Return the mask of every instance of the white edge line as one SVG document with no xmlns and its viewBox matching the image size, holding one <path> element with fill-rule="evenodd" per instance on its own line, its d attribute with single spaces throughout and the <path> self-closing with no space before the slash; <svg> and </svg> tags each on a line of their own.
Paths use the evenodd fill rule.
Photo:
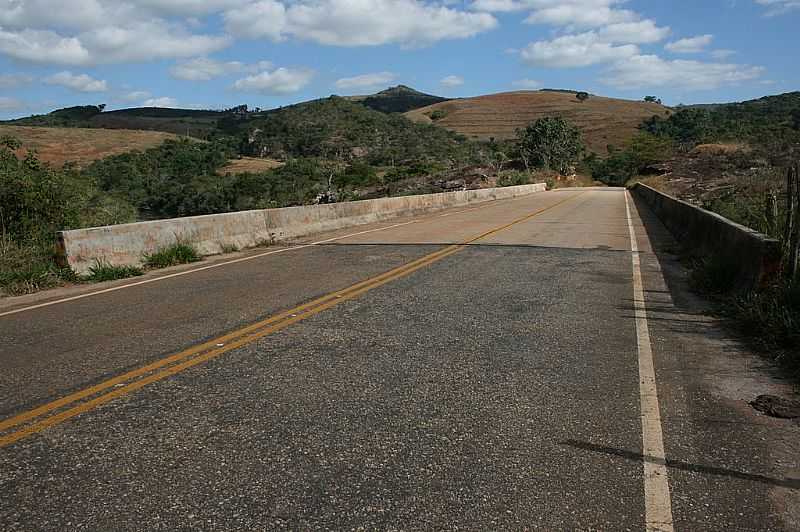
<svg viewBox="0 0 800 532">
<path fill-rule="evenodd" d="M 46 307 L 78 300 L 160 281 L 229 265 L 257 259 L 269 255 L 302 249 L 365 234 L 392 229 L 398 227 L 421 222 L 428 218 L 400 223 L 388 226 L 349 234 L 318 241 L 311 243 L 279 249 L 210 265 L 194 268 L 184 271 L 135 282 L 125 284 L 118 286 L 86 293 L 7 311 L 0 313 L 0 318 L 11 315 Z M 528 197 L 534 193 L 498 200 L 490 200 L 487 204 L 464 210 L 451 213 L 456 214 L 482 209 L 493 205 L 499 201 L 512 200 Z"/>
<path fill-rule="evenodd" d="M 627 191 L 625 191 L 625 205 L 630 238 L 633 273 L 634 301 L 637 338 L 640 387 L 641 418 L 643 445 L 645 508 L 646 531 L 651 532 L 670 532 L 674 531 L 670 491 L 664 446 L 655 372 L 642 280 L 640 255 L 633 225 Z"/>
<path fill-rule="evenodd" d="M 67 302 L 107 293 L 177 277 L 261 258 L 265 256 L 302 249 L 338 240 L 374 232 L 386 230 L 419 222 L 416 220 L 411 221 L 380 228 L 348 234 L 297 246 L 288 247 L 226 261 L 157 277 L 78 295 L 0 313 L 1 317 Z"/>
</svg>

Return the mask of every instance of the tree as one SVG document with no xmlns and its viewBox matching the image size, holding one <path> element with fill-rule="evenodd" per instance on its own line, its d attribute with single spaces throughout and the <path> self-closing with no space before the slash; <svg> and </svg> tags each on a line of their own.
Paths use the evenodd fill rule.
<svg viewBox="0 0 800 532">
<path fill-rule="evenodd" d="M 654 96 L 648 95 L 650 96 L 645 96 L 644 99 L 645 102 L 661 104 L 662 103 L 661 99 L 660 99 L 655 96 Z"/>
<path fill-rule="evenodd" d="M 546 117 L 531 123 L 523 130 L 517 130 L 518 141 L 517 145 L 519 153 L 526 165 L 531 164 L 541 167 L 558 171 L 563 175 L 567 175 L 579 160 L 585 149 L 580 130 L 575 126 L 559 117 Z"/>
<path fill-rule="evenodd" d="M 580 92 L 576 92 L 576 98 L 581 102 L 588 100 L 590 96 L 588 92 L 582 92 L 584 91 Z"/>
</svg>

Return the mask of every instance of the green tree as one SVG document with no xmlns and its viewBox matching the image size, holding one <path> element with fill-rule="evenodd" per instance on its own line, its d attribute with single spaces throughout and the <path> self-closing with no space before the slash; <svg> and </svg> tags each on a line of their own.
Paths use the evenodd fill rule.
<svg viewBox="0 0 800 532">
<path fill-rule="evenodd" d="M 577 127 L 559 117 L 546 117 L 531 123 L 524 129 L 517 132 L 517 149 L 527 168 L 531 165 L 557 171 L 566 176 L 578 162 L 585 150 L 580 131 Z"/>
<path fill-rule="evenodd" d="M 588 92 L 582 91 L 576 93 L 576 98 L 581 102 L 583 102 L 589 99 L 590 95 Z"/>
</svg>

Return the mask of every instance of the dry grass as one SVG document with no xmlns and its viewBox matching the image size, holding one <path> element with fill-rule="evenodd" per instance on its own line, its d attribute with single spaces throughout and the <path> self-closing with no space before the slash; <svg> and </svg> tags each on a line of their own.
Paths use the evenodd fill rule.
<svg viewBox="0 0 800 532">
<path fill-rule="evenodd" d="M 99 159 L 135 150 L 143 150 L 160 145 L 167 139 L 179 138 L 172 134 L 152 131 L 64 128 L 30 127 L 0 125 L 0 137 L 8 135 L 18 138 L 22 142 L 25 149 L 32 149 L 37 151 L 41 160 L 56 166 L 62 166 L 67 162 L 75 162 L 81 167 Z"/>
<path fill-rule="evenodd" d="M 697 156 L 709 155 L 714 156 L 721 156 L 734 154 L 742 152 L 748 153 L 752 151 L 750 147 L 742 143 L 716 143 L 714 144 L 702 144 L 697 146 L 691 150 L 690 155 Z"/>
<path fill-rule="evenodd" d="M 524 127 L 534 120 L 548 116 L 559 116 L 573 123 L 583 131 L 584 139 L 590 150 L 604 155 L 608 145 L 622 146 L 635 133 L 642 121 L 654 115 L 666 116 L 671 110 L 658 104 L 592 96 L 581 104 L 573 94 L 555 92 L 521 91 L 448 101 L 408 112 L 407 117 L 417 122 L 432 123 L 429 114 L 438 109 L 444 111 L 444 117 L 434 122 L 438 125 L 473 138 L 485 140 L 493 137 L 499 140 L 514 138 L 516 129 Z"/>
<path fill-rule="evenodd" d="M 253 173 L 263 172 L 281 167 L 285 164 L 275 160 L 263 158 L 257 158 L 244 157 L 232 160 L 224 167 L 219 170 L 220 175 L 228 174 Z"/>
</svg>

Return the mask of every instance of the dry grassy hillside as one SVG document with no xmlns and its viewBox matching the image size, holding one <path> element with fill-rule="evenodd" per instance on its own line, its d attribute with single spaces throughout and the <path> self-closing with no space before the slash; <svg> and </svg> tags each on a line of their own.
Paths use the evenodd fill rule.
<svg viewBox="0 0 800 532">
<path fill-rule="evenodd" d="M 405 115 L 413 121 L 433 123 L 473 138 L 486 140 L 493 137 L 499 140 L 513 138 L 516 130 L 539 118 L 550 116 L 560 116 L 580 127 L 584 134 L 584 140 L 592 151 L 604 154 L 609 144 L 620 146 L 634 134 L 642 121 L 656 114 L 664 116 L 669 113 L 669 109 L 658 104 L 624 100 L 593 96 L 584 102 L 578 101 L 573 93 L 541 91 L 520 91 L 453 100 L 410 111 Z M 431 115 L 438 119 L 432 121 Z"/>
<path fill-rule="evenodd" d="M 135 150 L 142 150 L 160 145 L 163 141 L 177 136 L 167 133 L 149 131 L 34 127 L 12 126 L 0 125 L 0 137 L 8 135 L 18 138 L 23 144 L 24 148 L 37 150 L 41 160 L 60 167 L 67 162 L 74 162 L 81 166 L 102 158 Z"/>
<path fill-rule="evenodd" d="M 228 173 L 232 174 L 249 173 L 259 173 L 268 171 L 283 166 L 284 163 L 271 159 L 263 158 L 241 157 L 241 158 L 232 160 L 224 167 L 220 169 L 219 174 L 223 175 Z"/>
</svg>

